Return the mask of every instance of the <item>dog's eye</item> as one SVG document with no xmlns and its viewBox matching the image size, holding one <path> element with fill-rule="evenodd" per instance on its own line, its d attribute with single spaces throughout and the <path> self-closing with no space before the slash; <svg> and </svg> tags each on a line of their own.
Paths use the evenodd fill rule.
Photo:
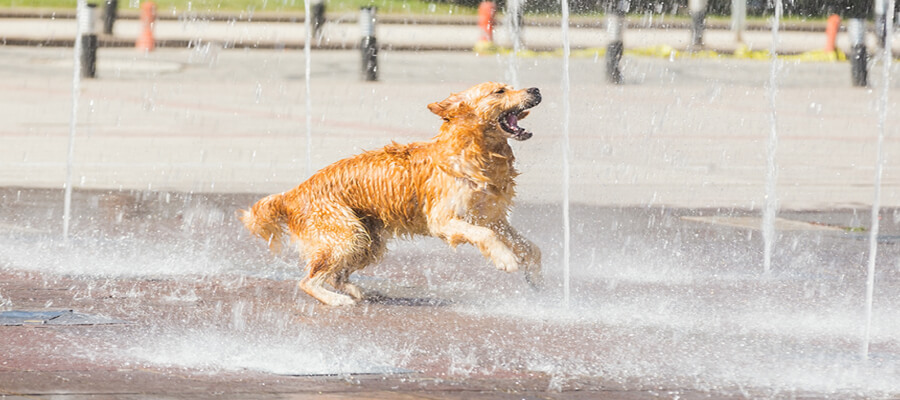
<svg viewBox="0 0 900 400">
<path fill-rule="evenodd" d="M 498 89 L 493 93 L 497 94 L 501 94 L 505 93 L 505 88 L 501 88 L 499 89 Z"/>
</svg>

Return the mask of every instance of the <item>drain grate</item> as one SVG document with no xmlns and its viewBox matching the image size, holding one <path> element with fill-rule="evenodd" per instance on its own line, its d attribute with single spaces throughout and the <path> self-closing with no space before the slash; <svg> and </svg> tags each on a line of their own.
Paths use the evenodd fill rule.
<svg viewBox="0 0 900 400">
<path fill-rule="evenodd" d="M 97 325 L 126 324 L 129 322 L 100 315 L 93 315 L 74 312 L 73 310 L 49 310 L 39 311 L 13 310 L 9 311 L 0 312 L 0 326 L 48 325 Z"/>
</svg>

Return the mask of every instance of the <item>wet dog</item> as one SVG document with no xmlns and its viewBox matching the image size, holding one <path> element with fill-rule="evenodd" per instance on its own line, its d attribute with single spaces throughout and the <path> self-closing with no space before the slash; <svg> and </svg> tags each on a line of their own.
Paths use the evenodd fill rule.
<svg viewBox="0 0 900 400">
<path fill-rule="evenodd" d="M 507 218 L 513 201 L 516 172 L 513 152 L 507 140 L 528 140 L 533 134 L 517 124 L 542 99 L 538 88 L 518 90 L 501 83 L 486 82 L 428 105 L 428 109 L 444 119 L 439 134 L 429 141 L 406 144 L 393 143 L 383 148 L 341 160 L 320 170 L 294 189 L 262 198 L 248 210 L 241 210 L 240 219 L 252 233 L 267 241 L 273 251 L 280 251 L 285 234 L 297 244 L 302 256 L 307 260 L 307 276 L 298 284 L 306 293 L 326 304 L 336 306 L 353 304 L 365 297 L 363 290 L 349 281 L 350 274 L 380 259 L 390 237 L 424 235 L 439 237 L 453 247 L 463 243 L 472 244 L 500 270 L 512 272 L 523 268 L 527 282 L 536 287 L 542 283 L 540 250 L 511 226 Z"/>
</svg>

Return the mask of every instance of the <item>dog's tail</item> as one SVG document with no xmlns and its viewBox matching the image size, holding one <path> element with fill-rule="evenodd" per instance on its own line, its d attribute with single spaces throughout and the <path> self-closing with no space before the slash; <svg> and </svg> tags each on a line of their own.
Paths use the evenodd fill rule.
<svg viewBox="0 0 900 400">
<path fill-rule="evenodd" d="M 283 225 L 286 219 L 286 215 L 283 198 L 283 194 L 275 194 L 263 198 L 257 202 L 248 210 L 239 210 L 239 218 L 250 232 L 268 242 L 269 247 L 272 252 L 277 253 L 282 250 L 284 230 Z"/>
</svg>

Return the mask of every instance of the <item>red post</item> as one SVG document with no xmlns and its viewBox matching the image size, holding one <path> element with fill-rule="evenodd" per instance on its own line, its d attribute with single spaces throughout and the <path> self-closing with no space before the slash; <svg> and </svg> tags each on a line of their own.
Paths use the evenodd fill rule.
<svg viewBox="0 0 900 400">
<path fill-rule="evenodd" d="M 478 11 L 479 16 L 478 23 L 481 30 L 481 41 L 493 42 L 493 28 L 495 24 L 494 17 L 495 19 L 496 7 L 492 1 L 483 1 L 480 5 Z"/>
<path fill-rule="evenodd" d="M 841 20 L 840 16 L 836 14 L 832 14 L 827 20 L 826 31 L 826 39 L 825 52 L 835 52 L 835 43 L 837 34 L 840 26 Z"/>
<path fill-rule="evenodd" d="M 140 32 L 136 41 L 136 47 L 138 50 L 151 51 L 155 48 L 155 42 L 153 34 L 153 29 L 156 17 L 156 5 L 152 0 L 141 3 L 140 12 L 141 32 Z"/>
</svg>

